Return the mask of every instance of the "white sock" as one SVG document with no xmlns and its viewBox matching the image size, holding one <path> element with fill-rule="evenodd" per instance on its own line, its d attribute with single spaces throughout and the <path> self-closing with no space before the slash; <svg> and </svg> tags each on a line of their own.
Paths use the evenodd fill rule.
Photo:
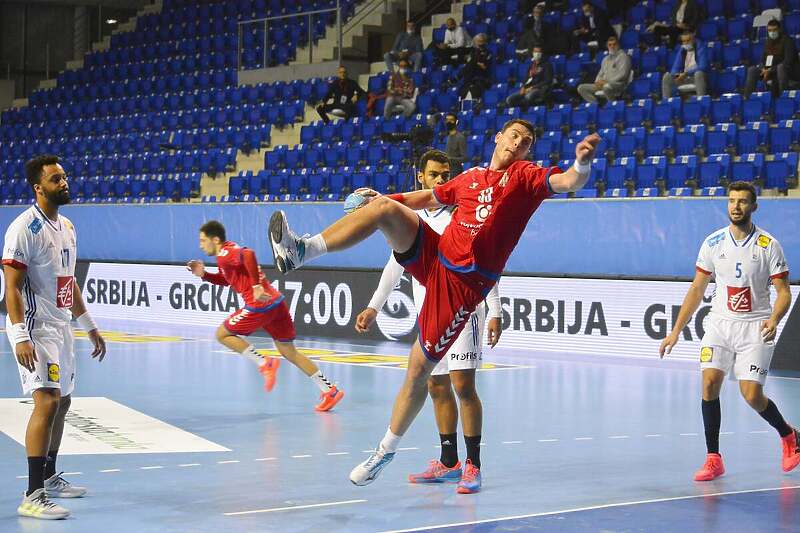
<svg viewBox="0 0 800 533">
<path fill-rule="evenodd" d="M 319 388 L 323 393 L 331 391 L 330 390 L 333 386 L 324 376 L 319 369 L 316 373 L 310 376 L 312 380 Z"/>
<path fill-rule="evenodd" d="M 392 453 L 396 451 L 399 445 L 402 436 L 395 435 L 389 427 L 385 435 L 380 443 L 379 448 L 383 451 L 388 453 Z"/>
<path fill-rule="evenodd" d="M 303 262 L 305 263 L 327 253 L 327 246 L 321 234 L 317 234 L 305 240 L 305 253 L 303 257 Z"/>
<path fill-rule="evenodd" d="M 248 347 L 240 354 L 250 360 L 254 363 L 259 366 L 265 362 L 265 358 L 260 355 L 255 349 L 252 345 L 248 345 Z"/>
</svg>

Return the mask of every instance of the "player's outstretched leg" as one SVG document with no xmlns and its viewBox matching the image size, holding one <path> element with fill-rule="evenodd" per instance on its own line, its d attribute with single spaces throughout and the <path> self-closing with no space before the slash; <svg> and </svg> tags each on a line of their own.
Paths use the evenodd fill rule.
<svg viewBox="0 0 800 533">
<path fill-rule="evenodd" d="M 297 235 L 290 229 L 286 215 L 283 211 L 277 211 L 272 215 L 269 225 L 269 236 L 276 268 L 282 273 L 299 268 L 305 263 L 326 253 L 346 249 L 362 241 L 379 230 L 384 234 L 391 248 L 399 252 L 405 252 L 411 248 L 416 237 L 419 224 L 419 217 L 414 211 L 391 199 L 381 196 L 371 201 L 366 205 L 340 219 L 322 232 L 312 237 Z"/>
<path fill-rule="evenodd" d="M 274 387 L 276 382 L 277 373 L 280 363 L 279 358 L 264 357 L 259 354 L 254 347 L 242 338 L 232 333 L 222 324 L 216 331 L 216 338 L 221 344 L 245 357 L 256 365 L 265 382 L 264 387 L 267 392 L 271 391 Z"/>
<path fill-rule="evenodd" d="M 412 348 L 405 380 L 396 398 L 392 413 L 390 425 L 383 439 L 377 448 L 368 458 L 353 469 L 350 474 L 351 482 L 360 486 L 369 484 L 375 480 L 380 473 L 393 458 L 401 439 L 423 406 L 427 395 L 427 380 L 436 363 L 427 359 L 423 353 L 418 339 Z"/>
<path fill-rule="evenodd" d="M 800 437 L 797 431 L 785 421 L 774 402 L 766 397 L 763 392 L 763 385 L 757 381 L 741 380 L 739 384 L 741 393 L 750 406 L 779 433 L 782 444 L 782 468 L 784 472 L 788 472 L 800 465 Z"/>
<path fill-rule="evenodd" d="M 719 452 L 719 437 L 721 421 L 721 412 L 719 396 L 725 373 L 720 370 L 712 368 L 707 368 L 702 371 L 702 411 L 707 449 L 707 454 L 705 462 L 701 468 L 696 472 L 694 477 L 695 481 L 709 481 L 723 475 L 725 471 L 722 457 Z"/>
<path fill-rule="evenodd" d="M 310 377 L 320 390 L 320 402 L 315 406 L 315 410 L 322 412 L 331 410 L 344 397 L 344 392 L 336 385 L 331 383 L 323 374 L 316 364 L 298 351 L 292 342 L 285 342 L 275 341 L 276 348 L 284 358 L 293 364 Z"/>
</svg>

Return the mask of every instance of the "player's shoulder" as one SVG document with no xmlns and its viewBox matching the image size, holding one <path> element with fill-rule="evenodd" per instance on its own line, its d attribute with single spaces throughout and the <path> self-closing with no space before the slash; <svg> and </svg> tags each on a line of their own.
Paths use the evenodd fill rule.
<svg viewBox="0 0 800 533">
<path fill-rule="evenodd" d="M 27 233 L 31 235 L 38 235 L 44 227 L 44 223 L 33 208 L 29 208 L 18 215 L 9 226 L 7 230 L 7 234 Z"/>
<path fill-rule="evenodd" d="M 63 215 L 59 214 L 59 217 L 62 224 L 66 228 L 74 233 L 76 232 L 75 227 L 71 220 L 67 217 Z"/>
<path fill-rule="evenodd" d="M 713 248 L 725 242 L 727 238 L 728 232 L 727 227 L 716 230 L 708 235 L 704 240 L 704 246 L 709 248 Z"/>
<path fill-rule="evenodd" d="M 768 249 L 776 245 L 780 246 L 779 242 L 773 235 L 762 228 L 758 227 L 756 229 L 756 245 L 761 248 Z"/>
</svg>

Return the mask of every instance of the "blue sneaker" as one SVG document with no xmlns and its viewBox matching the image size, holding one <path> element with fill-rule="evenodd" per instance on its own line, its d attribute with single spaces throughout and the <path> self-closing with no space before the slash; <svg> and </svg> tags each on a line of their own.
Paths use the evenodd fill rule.
<svg viewBox="0 0 800 533">
<path fill-rule="evenodd" d="M 305 241 L 303 237 L 299 237 L 290 230 L 284 211 L 278 210 L 271 217 L 269 225 L 269 236 L 275 263 L 278 270 L 284 274 L 291 270 L 297 269 L 302 265 L 305 251 Z"/>
<path fill-rule="evenodd" d="M 470 494 L 480 492 L 482 483 L 480 470 L 472 464 L 472 463 L 468 458 L 462 477 L 457 486 L 457 492 L 461 494 Z"/>
<path fill-rule="evenodd" d="M 452 468 L 448 468 L 438 460 L 431 460 L 427 470 L 418 474 L 409 474 L 408 479 L 409 483 L 432 483 L 457 482 L 461 480 L 462 476 L 462 467 L 460 461 L 455 464 Z"/>
<path fill-rule="evenodd" d="M 352 483 L 359 486 L 367 485 L 374 481 L 389 462 L 391 462 L 395 455 L 395 452 L 384 452 L 379 448 L 371 454 L 369 458 L 355 467 L 351 472 L 349 477 Z"/>
</svg>

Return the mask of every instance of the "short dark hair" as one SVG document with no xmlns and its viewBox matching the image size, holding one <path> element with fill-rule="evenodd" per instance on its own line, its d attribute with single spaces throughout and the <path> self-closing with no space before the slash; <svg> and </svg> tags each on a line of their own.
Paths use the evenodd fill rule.
<svg viewBox="0 0 800 533">
<path fill-rule="evenodd" d="M 445 119 L 449 117 L 452 117 L 458 120 L 458 115 L 452 111 L 450 112 L 445 113 Z"/>
<path fill-rule="evenodd" d="M 690 28 L 686 29 L 684 29 L 681 33 L 681 35 L 687 35 L 694 36 L 694 30 Z"/>
<path fill-rule="evenodd" d="M 450 162 L 449 158 L 446 153 L 440 150 L 435 149 L 431 149 L 422 154 L 420 158 L 418 168 L 418 172 L 424 172 L 427 165 L 428 161 L 434 161 L 443 164 L 449 164 Z"/>
<path fill-rule="evenodd" d="M 200 228 L 200 231 L 210 238 L 217 237 L 223 242 L 227 241 L 226 236 L 226 232 L 224 226 L 218 221 L 214 220 L 210 220 L 202 225 Z"/>
<path fill-rule="evenodd" d="M 728 188 L 728 192 L 737 191 L 746 191 L 750 193 L 751 199 L 754 204 L 757 202 L 757 192 L 755 186 L 751 183 L 743 181 L 737 181 L 730 184 Z"/>
<path fill-rule="evenodd" d="M 607 38 L 607 42 L 613 41 L 617 41 L 619 40 L 617 36 L 615 35 L 611 35 Z"/>
<path fill-rule="evenodd" d="M 532 136 L 536 135 L 535 134 L 535 129 L 534 125 L 530 122 L 526 120 L 518 118 L 514 118 L 506 122 L 502 127 L 501 132 L 505 132 L 508 128 L 515 124 L 519 124 L 529 130 Z"/>
<path fill-rule="evenodd" d="M 769 20 L 767 24 L 767 26 L 775 26 L 780 27 L 781 25 L 780 21 L 779 20 L 772 18 L 774 19 Z"/>
<path fill-rule="evenodd" d="M 61 161 L 58 156 L 50 154 L 45 154 L 34 157 L 25 163 L 25 170 L 26 180 L 32 189 L 34 185 L 39 184 L 43 173 L 43 168 L 48 165 L 59 164 Z"/>
</svg>

